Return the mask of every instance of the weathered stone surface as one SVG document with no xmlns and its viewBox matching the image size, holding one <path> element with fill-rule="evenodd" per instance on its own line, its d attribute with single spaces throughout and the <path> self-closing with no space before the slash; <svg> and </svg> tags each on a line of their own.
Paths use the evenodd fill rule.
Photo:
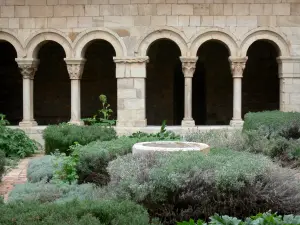
<svg viewBox="0 0 300 225">
<path fill-rule="evenodd" d="M 118 125 L 123 126 L 145 126 L 147 119 L 151 122 L 157 118 L 164 117 L 175 124 L 194 124 L 194 120 L 190 118 L 183 123 L 174 122 L 177 111 L 173 108 L 176 104 L 171 100 L 178 91 L 173 85 L 174 62 L 168 58 L 177 57 L 194 57 L 198 54 L 203 61 L 206 56 L 203 52 L 197 53 L 199 48 L 203 51 L 202 47 L 211 42 L 217 43 L 225 47 L 229 51 L 227 56 L 232 56 L 237 58 L 246 56 L 250 48 L 256 40 L 266 40 L 275 47 L 277 54 L 280 58 L 278 62 L 278 71 L 281 101 L 279 104 L 282 110 L 300 110 L 300 57 L 300 2 L 295 0 L 284 1 L 276 0 L 247 0 L 241 1 L 231 0 L 92 0 L 0 0 L 0 35 L 0 39 L 11 43 L 15 50 L 18 58 L 37 58 L 43 44 L 52 41 L 60 45 L 65 58 L 85 58 L 86 49 L 94 42 L 107 43 L 113 54 L 94 61 L 95 68 L 88 67 L 87 73 L 93 73 L 98 75 L 113 74 L 115 86 L 110 89 L 117 89 L 113 95 L 114 115 L 118 114 Z M 224 95 L 224 101 L 214 104 L 216 94 L 208 87 L 206 93 L 211 102 L 207 102 L 207 114 L 209 118 L 209 122 L 219 120 L 224 121 L 223 117 L 232 116 L 234 110 L 231 105 L 233 96 L 232 89 L 233 80 L 226 81 L 224 77 L 219 78 L 214 75 L 218 72 L 209 71 L 208 85 L 218 84 L 218 91 Z M 159 41 L 171 40 L 167 44 L 172 50 L 160 59 L 160 50 L 164 48 L 160 45 L 155 46 L 157 53 L 150 54 L 152 47 Z M 215 69 L 221 68 L 225 72 L 229 62 L 220 65 L 217 57 L 221 53 L 217 51 L 216 56 Z M 103 84 L 112 85 L 113 81 L 105 77 Z M 90 80 L 91 89 L 102 92 L 91 85 L 96 81 Z M 189 81 L 185 87 L 191 93 Z M 83 109 L 91 106 L 83 102 Z M 101 54 L 101 50 L 93 52 L 94 55 Z M 191 110 L 190 102 L 184 108 Z M 248 97 L 243 95 L 245 102 L 249 102 Z M 55 100 L 67 99 L 66 95 Z M 159 101 L 151 99 L 153 94 Z M 211 113 L 217 109 L 222 113 Z M 236 89 L 235 98 L 240 92 Z M 151 55 L 149 62 L 145 57 Z M 151 81 L 151 77 L 155 75 L 156 79 Z M 111 57 L 117 57 L 114 62 Z M 78 104 L 75 110 L 80 110 Z M 83 95 L 88 96 L 89 91 Z M 145 117 L 146 111 L 149 118 Z M 107 61 L 109 57 L 111 65 Z M 260 85 L 258 77 L 257 85 Z M 211 82 L 214 77 L 215 83 Z M 165 51 L 169 52 L 168 47 Z M 99 85 L 100 81 L 95 82 Z M 42 109 L 33 109 L 38 111 Z"/>
</svg>

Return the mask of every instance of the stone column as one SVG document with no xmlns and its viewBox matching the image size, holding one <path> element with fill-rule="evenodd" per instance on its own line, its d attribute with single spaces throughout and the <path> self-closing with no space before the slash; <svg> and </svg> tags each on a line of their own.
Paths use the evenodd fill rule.
<svg viewBox="0 0 300 225">
<path fill-rule="evenodd" d="M 280 111 L 295 111 L 300 112 L 300 57 L 284 57 L 282 56 L 277 58 L 280 83 Z"/>
<path fill-rule="evenodd" d="M 146 63 L 148 62 L 148 57 L 128 57 L 124 58 L 114 57 L 114 60 L 116 64 L 117 91 L 117 105 L 118 109 L 117 114 L 118 115 L 117 122 L 117 127 L 143 127 L 147 126 L 146 113 L 146 102 L 145 100 L 146 96 L 145 89 L 146 67 Z"/>
<path fill-rule="evenodd" d="M 246 64 L 247 58 L 236 58 L 230 57 L 229 60 L 231 64 L 231 68 L 233 79 L 233 118 L 230 123 L 230 125 L 235 127 L 239 127 L 243 126 L 242 113 L 242 82 L 243 72 L 245 68 Z"/>
<path fill-rule="evenodd" d="M 39 61 L 35 59 L 34 59 L 17 58 L 16 61 L 20 70 L 21 74 L 23 78 L 23 119 L 19 124 L 19 126 L 24 127 L 29 127 L 36 126 L 38 125 L 34 118 L 33 114 L 34 116 L 33 109 L 34 111 L 33 102 L 33 82 Z"/>
<path fill-rule="evenodd" d="M 185 88 L 184 107 L 184 118 L 182 122 L 182 126 L 185 127 L 193 127 L 195 126 L 195 122 L 192 117 L 192 81 L 194 73 L 196 68 L 196 64 L 198 59 L 198 57 L 180 57 L 180 59 L 182 63 L 182 69 L 184 74 L 185 80 Z"/>
<path fill-rule="evenodd" d="M 81 88 L 80 81 L 82 77 L 83 70 L 85 61 L 85 59 L 70 59 L 66 58 L 65 61 L 67 65 L 69 76 L 71 80 L 71 119 L 69 123 L 78 125 L 82 125 L 84 124 L 82 120 L 81 119 Z"/>
</svg>

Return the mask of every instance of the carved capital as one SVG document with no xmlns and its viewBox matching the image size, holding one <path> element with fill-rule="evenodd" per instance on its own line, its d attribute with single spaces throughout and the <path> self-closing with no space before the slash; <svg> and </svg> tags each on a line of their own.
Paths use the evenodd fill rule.
<svg viewBox="0 0 300 225">
<path fill-rule="evenodd" d="M 82 75 L 84 67 L 85 59 L 70 59 L 66 58 L 65 61 L 67 65 L 67 69 L 69 74 L 70 79 L 73 80 L 78 80 L 82 78 Z"/>
<path fill-rule="evenodd" d="M 230 57 L 229 60 L 231 64 L 231 69 L 233 78 L 241 78 L 243 77 L 243 73 L 246 66 L 247 58 L 248 57 L 244 58 L 236 58 Z"/>
<path fill-rule="evenodd" d="M 21 58 L 17 58 L 16 61 L 18 64 L 18 66 L 23 77 L 23 79 L 32 79 L 33 81 L 36 72 L 37 70 L 38 65 L 39 61 L 35 59 L 29 59 Z"/>
<path fill-rule="evenodd" d="M 123 58 L 119 57 L 115 57 L 113 58 L 115 63 L 126 64 L 141 63 L 148 63 L 149 61 L 149 57 L 129 57 Z"/>
<path fill-rule="evenodd" d="M 180 59 L 182 63 L 182 68 L 184 75 L 184 77 L 187 77 L 192 78 L 194 74 L 196 68 L 196 64 L 198 59 L 198 57 L 180 57 Z"/>
</svg>

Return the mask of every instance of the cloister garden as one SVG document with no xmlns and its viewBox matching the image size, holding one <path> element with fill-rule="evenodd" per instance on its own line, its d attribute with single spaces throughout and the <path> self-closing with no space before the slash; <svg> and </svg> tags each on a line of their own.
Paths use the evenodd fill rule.
<svg viewBox="0 0 300 225">
<path fill-rule="evenodd" d="M 128 136 L 117 135 L 109 117 L 104 118 L 103 115 L 112 113 L 109 107 L 104 107 L 98 119 L 85 121 L 85 127 L 66 123 L 48 126 L 42 134 L 46 144 L 42 149 L 39 144 L 27 137 L 22 130 L 8 128 L 6 118 L 2 116 L 0 128 L 0 170 L 3 181 L 18 162 L 38 154 L 30 160 L 25 174 L 26 179 L 13 187 L 0 204 L 0 224 L 105 224 L 109 225 L 116 224 L 128 225 L 169 224 L 187 225 L 202 224 L 292 224 L 300 224 L 300 142 L 300 113 L 273 111 L 268 111 L 246 114 L 243 128 L 205 131 L 193 131 L 180 135 L 171 132 L 163 121 L 160 132 L 153 134 L 138 132 Z M 207 155 L 199 151 L 187 152 L 163 152 L 139 154 L 132 154 L 132 145 L 141 142 L 158 140 L 163 141 L 173 140 L 206 143 L 212 148 Z"/>
</svg>

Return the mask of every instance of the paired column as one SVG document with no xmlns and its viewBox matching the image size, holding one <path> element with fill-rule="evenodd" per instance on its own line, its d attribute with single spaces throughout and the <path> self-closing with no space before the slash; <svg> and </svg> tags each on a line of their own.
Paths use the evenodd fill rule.
<svg viewBox="0 0 300 225">
<path fill-rule="evenodd" d="M 247 60 L 247 57 L 243 58 L 236 58 L 230 57 L 229 60 L 231 64 L 231 68 L 233 79 L 233 118 L 230 123 L 230 125 L 235 127 L 239 127 L 243 126 L 242 113 L 242 82 L 243 72 L 245 68 Z"/>
<path fill-rule="evenodd" d="M 126 57 L 124 58 L 114 57 L 114 61 L 116 64 L 117 91 L 117 106 L 118 110 L 117 127 L 143 127 L 147 126 L 146 113 L 146 97 L 145 88 L 146 68 L 146 64 L 148 61 L 148 57 Z"/>
<path fill-rule="evenodd" d="M 33 109 L 34 111 L 33 103 L 33 99 L 34 77 L 37 70 L 37 68 L 39 61 L 35 59 L 29 59 L 17 58 L 16 61 L 20 70 L 21 74 L 23 78 L 23 119 L 19 124 L 19 126 L 24 127 L 28 127 L 37 126 L 37 122 L 34 120 Z"/>
<path fill-rule="evenodd" d="M 84 124 L 82 120 L 81 119 L 81 86 L 80 81 L 82 77 L 83 70 L 85 61 L 85 59 L 65 59 L 66 65 L 67 63 L 67 68 L 71 82 L 71 118 L 70 122 L 71 124 L 82 125 Z"/>
<path fill-rule="evenodd" d="M 182 126 L 185 127 L 191 127 L 195 126 L 195 122 L 192 117 L 192 81 L 194 73 L 196 68 L 196 64 L 198 59 L 198 57 L 180 57 L 180 59 L 182 63 L 182 69 L 184 74 L 185 80 L 185 87 L 184 114 L 184 118 L 182 122 Z"/>
</svg>

